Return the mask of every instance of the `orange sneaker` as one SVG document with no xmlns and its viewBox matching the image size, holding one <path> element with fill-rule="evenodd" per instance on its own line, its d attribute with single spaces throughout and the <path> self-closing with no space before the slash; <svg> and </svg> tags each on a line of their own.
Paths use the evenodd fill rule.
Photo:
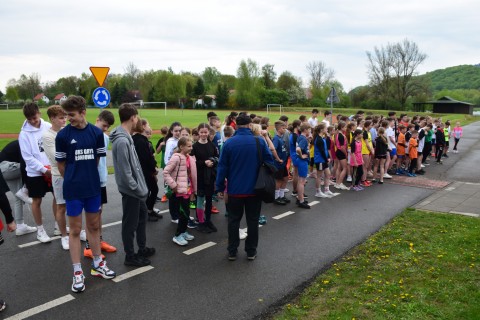
<svg viewBox="0 0 480 320">
<path fill-rule="evenodd" d="M 218 214 L 220 211 L 214 206 L 212 206 L 212 208 L 211 213 L 214 214 Z"/>
<path fill-rule="evenodd" d="M 84 251 L 84 257 L 87 258 L 93 259 L 93 254 L 91 249 L 89 248 L 85 248 Z M 101 255 L 102 259 L 105 259 L 105 257 L 102 253 Z"/>
<path fill-rule="evenodd" d="M 161 199 L 161 202 L 167 202 L 168 200 L 169 199 L 165 196 L 167 195 L 163 195 Z"/>
<path fill-rule="evenodd" d="M 102 240 L 101 243 L 101 250 L 110 253 L 115 252 L 117 251 L 116 247 L 115 247 L 111 245 L 105 241 Z"/>
</svg>

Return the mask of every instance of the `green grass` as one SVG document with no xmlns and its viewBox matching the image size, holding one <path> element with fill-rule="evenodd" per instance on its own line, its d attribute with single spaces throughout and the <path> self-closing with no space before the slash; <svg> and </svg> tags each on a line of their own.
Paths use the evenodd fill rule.
<svg viewBox="0 0 480 320">
<path fill-rule="evenodd" d="M 285 306 L 274 318 L 281 319 L 480 319 L 480 219 L 461 216 L 433 213 L 407 209 L 364 243 L 355 248 L 342 259 L 321 275 L 296 299 Z"/>
</svg>

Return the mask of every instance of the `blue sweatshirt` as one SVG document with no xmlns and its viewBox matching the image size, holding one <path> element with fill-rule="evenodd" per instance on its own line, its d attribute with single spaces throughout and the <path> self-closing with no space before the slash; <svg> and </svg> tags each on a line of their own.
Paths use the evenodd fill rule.
<svg viewBox="0 0 480 320">
<path fill-rule="evenodd" d="M 229 196 L 247 196 L 254 195 L 254 188 L 260 166 L 260 161 L 258 155 L 256 143 L 256 138 L 259 140 L 263 161 L 269 163 L 274 164 L 273 157 L 263 138 L 259 137 L 255 137 L 249 128 L 238 128 L 234 136 L 227 140 L 223 145 L 217 169 L 216 186 L 217 191 L 223 192 L 225 188 L 225 179 L 228 179 L 228 190 L 227 192 Z"/>
</svg>

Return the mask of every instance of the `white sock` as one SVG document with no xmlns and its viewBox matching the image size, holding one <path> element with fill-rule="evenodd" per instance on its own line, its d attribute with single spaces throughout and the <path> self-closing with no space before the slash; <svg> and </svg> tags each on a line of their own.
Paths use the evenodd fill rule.
<svg viewBox="0 0 480 320">
<path fill-rule="evenodd" d="M 276 189 L 275 192 L 275 199 L 278 199 L 279 197 L 280 190 Z"/>
<path fill-rule="evenodd" d="M 81 268 L 81 263 L 77 263 L 73 264 L 74 273 L 79 271 L 83 273 L 82 266 Z"/>
<path fill-rule="evenodd" d="M 96 268 L 97 268 L 102 261 L 102 257 L 100 256 L 94 256 L 93 261 L 95 269 Z"/>
<path fill-rule="evenodd" d="M 39 232 L 44 231 L 44 229 L 43 225 L 39 225 L 38 227 L 37 225 L 37 231 Z"/>
<path fill-rule="evenodd" d="M 285 194 L 284 189 L 280 189 L 279 192 L 279 197 L 282 198 L 286 195 Z"/>
<path fill-rule="evenodd" d="M 327 192 L 329 191 L 329 186 L 327 185 L 328 186 L 324 186 L 324 191 Z"/>
</svg>

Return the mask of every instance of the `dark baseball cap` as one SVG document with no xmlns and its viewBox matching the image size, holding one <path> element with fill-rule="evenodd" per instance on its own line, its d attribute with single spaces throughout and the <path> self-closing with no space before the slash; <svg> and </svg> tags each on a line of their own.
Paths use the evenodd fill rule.
<svg viewBox="0 0 480 320">
<path fill-rule="evenodd" d="M 239 125 L 247 125 L 251 123 L 252 121 L 250 117 L 248 115 L 244 114 L 240 114 L 236 119 L 236 124 Z"/>
</svg>

